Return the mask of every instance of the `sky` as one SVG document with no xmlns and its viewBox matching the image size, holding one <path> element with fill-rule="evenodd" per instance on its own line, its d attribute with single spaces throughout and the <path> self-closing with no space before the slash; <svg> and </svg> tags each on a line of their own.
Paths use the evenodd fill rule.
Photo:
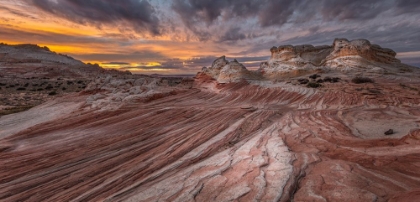
<svg viewBox="0 0 420 202">
<path fill-rule="evenodd" d="M 197 73 L 204 66 L 210 66 L 213 60 L 225 54 L 231 60 L 236 59 L 250 69 L 257 68 L 262 61 L 266 61 L 271 54 L 269 50 L 272 46 L 309 44 L 316 45 L 331 45 L 335 38 L 366 39 L 385 48 L 391 48 L 397 52 L 397 57 L 405 63 L 420 67 L 420 0 L 414 0 L 201 0 L 0 0 L 0 42 L 11 44 L 31 43 L 49 47 L 53 51 L 69 55 L 84 62 L 97 63 L 104 67 L 130 71 L 134 73 L 183 74 Z"/>
</svg>

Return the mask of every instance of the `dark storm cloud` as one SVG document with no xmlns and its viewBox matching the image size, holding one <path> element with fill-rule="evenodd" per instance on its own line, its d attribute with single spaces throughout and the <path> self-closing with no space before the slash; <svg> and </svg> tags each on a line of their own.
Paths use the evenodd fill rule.
<svg viewBox="0 0 420 202">
<path fill-rule="evenodd" d="M 109 39 L 97 37 L 83 36 L 77 36 L 65 34 L 56 33 L 48 32 L 38 32 L 18 30 L 13 28 L 5 27 L 1 27 L 0 32 L 0 36 L 2 36 L 2 40 L 16 41 L 20 41 L 22 43 L 34 43 L 35 40 L 38 43 L 43 43 L 47 44 L 48 43 L 53 42 L 53 44 L 97 44 L 109 42 L 113 42 Z"/>
<path fill-rule="evenodd" d="M 397 13 L 400 14 L 402 14 L 414 12 L 420 12 L 420 1 L 416 0 L 396 0 Z"/>
<path fill-rule="evenodd" d="M 340 20 L 338 21 L 347 20 L 365 20 L 374 18 L 381 13 L 391 8 L 392 4 L 390 4 L 390 1 L 384 0 L 342 0 L 338 1 L 334 0 L 323 0 L 323 1 L 319 8 L 321 11 L 323 18 L 324 19 L 329 21 L 334 20 Z"/>
<path fill-rule="evenodd" d="M 159 26 L 160 28 L 160 22 L 156 14 L 155 8 L 146 0 L 126 0 L 122 1 L 106 0 L 60 0 L 56 1 L 52 0 L 32 0 L 32 4 L 44 11 L 55 15 L 75 22 L 84 24 L 88 23 L 97 25 L 119 23 L 117 22 L 125 21 L 134 25 L 135 31 L 147 31 L 154 35 L 159 35 L 160 33 Z"/>
<path fill-rule="evenodd" d="M 223 15 L 227 18 L 232 17 L 258 17 L 260 25 L 264 27 L 279 24 L 284 24 L 293 12 L 293 8 L 297 5 L 296 1 L 282 0 L 245 0 L 241 1 L 229 0 L 173 0 L 172 9 L 179 14 L 183 22 L 190 28 L 194 28 L 193 24 L 205 22 L 208 25 Z"/>
<path fill-rule="evenodd" d="M 216 41 L 231 41 L 244 39 L 248 34 L 244 32 L 237 36 L 239 30 L 246 30 L 247 26 L 246 19 L 257 19 L 257 25 L 263 29 L 269 27 L 280 27 L 287 23 L 291 23 L 296 26 L 300 23 L 309 22 L 314 19 L 319 19 L 323 22 L 332 22 L 355 21 L 363 22 L 375 18 L 381 14 L 397 6 L 405 10 L 409 8 L 408 4 L 412 4 L 418 8 L 417 1 L 413 1 L 410 3 L 403 3 L 406 1 L 386 0 L 343 0 L 339 1 L 333 0 L 321 0 L 317 1 L 307 0 L 296 1 L 286 0 L 244 0 L 240 1 L 230 0 L 173 0 L 172 8 L 180 17 L 185 26 L 191 30 L 200 40 L 209 40 L 211 31 L 207 28 L 216 22 L 224 23 L 230 21 L 239 26 L 230 29 Z M 312 31 L 316 31 L 316 23 Z"/>
<path fill-rule="evenodd" d="M 245 34 L 241 31 L 239 27 L 233 27 L 235 28 L 230 28 L 220 39 L 221 42 L 228 41 L 233 41 L 242 40 L 246 38 Z"/>
<path fill-rule="evenodd" d="M 321 12 L 323 20 L 371 19 L 375 17 L 382 12 L 390 9 L 393 5 L 392 0 L 344 0 L 340 1 L 330 0 L 313 1 L 307 0 L 298 1 L 282 0 L 245 0 L 241 1 L 227 0 L 175 0 L 172 5 L 172 9 L 180 15 L 184 22 L 188 24 L 198 22 L 203 22 L 210 24 L 218 18 L 223 15 L 231 17 L 257 17 L 260 25 L 263 27 L 275 25 L 282 25 L 288 21 L 293 14 L 305 16 L 307 18 L 313 17 L 317 12 Z"/>
</svg>

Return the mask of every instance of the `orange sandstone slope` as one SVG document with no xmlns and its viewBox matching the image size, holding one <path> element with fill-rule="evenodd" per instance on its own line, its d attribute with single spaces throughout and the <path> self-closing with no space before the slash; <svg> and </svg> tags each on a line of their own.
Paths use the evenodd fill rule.
<svg viewBox="0 0 420 202">
<path fill-rule="evenodd" d="M 102 75 L 96 79 L 82 92 L 53 100 L 24 112 L 0 118 L 0 201 L 264 201 L 412 201 L 420 196 L 420 112 L 419 69 L 399 63 L 393 51 L 372 45 L 368 41 L 337 39 L 332 46 L 314 47 L 307 45 L 272 48 L 272 58 L 257 71 L 249 71 L 237 61 L 230 62 L 221 57 L 197 75 L 193 83 L 185 79 L 174 85 L 165 80 L 147 77 L 111 76 Z M 390 128 L 393 134 L 384 135 Z"/>
</svg>

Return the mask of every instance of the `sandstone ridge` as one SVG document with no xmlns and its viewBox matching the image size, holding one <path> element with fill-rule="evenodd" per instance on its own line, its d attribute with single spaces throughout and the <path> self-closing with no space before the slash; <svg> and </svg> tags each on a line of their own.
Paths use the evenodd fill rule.
<svg viewBox="0 0 420 202">
<path fill-rule="evenodd" d="M 371 44 L 367 39 L 359 39 L 350 41 L 343 38 L 339 38 L 334 40 L 333 44 L 331 46 L 327 45 L 322 46 L 302 45 L 295 46 L 289 45 L 284 45 L 277 47 L 273 47 L 270 49 L 271 53 L 271 60 L 286 62 L 295 62 L 296 65 L 307 64 L 309 63 L 316 66 L 324 65 L 328 62 L 336 58 L 350 56 L 358 56 L 367 60 L 388 64 L 399 63 L 400 61 L 395 58 L 396 54 L 393 50 L 381 47 L 375 44 Z"/>
<path fill-rule="evenodd" d="M 243 65 L 236 61 L 230 62 L 223 56 L 215 60 L 211 67 L 203 69 L 202 73 L 209 75 L 220 83 L 238 82 L 243 79 L 248 80 L 254 80 L 275 79 L 289 77 L 294 77 L 319 71 L 326 72 L 336 71 L 358 73 L 373 72 L 383 74 L 389 73 L 394 74 L 403 71 L 409 71 L 407 72 L 417 71 L 417 68 L 402 64 L 396 57 L 396 52 L 390 49 L 374 44 L 365 39 L 359 39 L 350 41 L 343 38 L 338 38 L 334 40 L 332 45 L 315 46 L 311 45 L 299 45 L 295 46 L 289 45 L 283 45 L 270 48 L 271 56 L 267 62 L 262 62 L 258 71 L 249 71 Z"/>
</svg>

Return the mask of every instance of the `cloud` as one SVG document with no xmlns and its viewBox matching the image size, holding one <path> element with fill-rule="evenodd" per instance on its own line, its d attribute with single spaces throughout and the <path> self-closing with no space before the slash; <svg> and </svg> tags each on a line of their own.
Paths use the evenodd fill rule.
<svg viewBox="0 0 420 202">
<path fill-rule="evenodd" d="M 153 35 L 161 35 L 160 25 L 160 21 L 156 14 L 156 9 L 146 0 L 126 0 L 122 1 L 106 0 L 58 0 L 32 0 L 32 4 L 38 8 L 46 12 L 54 15 L 77 23 L 86 24 L 91 24 L 99 26 L 105 24 L 115 25 L 119 23 L 124 22 L 134 26 L 134 29 L 139 32 L 143 32 L 146 31 Z"/>
<path fill-rule="evenodd" d="M 0 25 L 0 35 L 3 40 L 15 41 L 19 41 L 22 43 L 34 43 L 65 44 L 65 45 L 76 44 L 102 43 L 107 41 L 107 39 L 97 37 L 85 36 L 80 36 L 72 35 L 61 33 L 48 32 L 38 31 L 30 31 L 20 30 Z"/>
<path fill-rule="evenodd" d="M 86 53 L 70 54 L 73 56 L 78 59 L 80 59 L 83 61 L 143 61 L 154 61 L 161 60 L 165 58 L 166 57 L 161 54 L 162 53 L 145 50 L 141 50 L 143 51 L 136 51 L 132 52 L 128 51 L 126 52 L 112 53 Z"/>
<path fill-rule="evenodd" d="M 158 63 L 161 65 L 151 65 L 148 63 L 139 63 L 139 65 L 135 66 L 125 66 L 119 69 L 130 70 L 154 70 L 158 69 L 169 70 L 177 70 L 184 69 L 183 61 L 177 58 L 172 58 L 174 59 L 167 59 L 162 62 Z"/>
<path fill-rule="evenodd" d="M 108 62 L 104 63 L 100 63 L 103 65 L 128 65 L 131 63 L 123 62 Z"/>
<path fill-rule="evenodd" d="M 415 12 L 420 12 L 420 1 L 416 0 L 396 0 L 397 15 L 398 14 L 405 14 Z"/>
<path fill-rule="evenodd" d="M 322 8 L 312 8 L 315 9 L 320 9 L 323 19 L 328 21 L 335 20 L 343 21 L 344 20 L 366 20 L 374 18 L 383 12 L 391 8 L 392 5 L 389 0 L 367 0 L 369 1 L 363 0 L 342 0 L 338 1 L 334 0 L 324 0 L 320 7 Z"/>
<path fill-rule="evenodd" d="M 229 41 L 233 41 L 242 40 L 246 38 L 245 34 L 241 31 L 239 27 L 234 27 L 232 28 L 231 28 L 227 31 L 225 33 L 220 39 L 220 42 Z"/>
<path fill-rule="evenodd" d="M 172 4 L 171 9 L 177 13 L 185 27 L 187 27 L 199 40 L 206 41 L 212 39 L 216 39 L 213 41 L 229 41 L 242 40 L 251 33 L 242 32 L 243 35 L 237 35 L 239 30 L 253 30 L 249 27 L 254 27 L 263 31 L 271 28 L 280 29 L 286 25 L 295 26 L 306 25 L 306 23 L 311 22 L 313 27 L 310 31 L 314 32 L 318 31 L 316 27 L 323 23 L 340 23 L 349 21 L 358 22 L 368 21 L 374 19 L 390 10 L 395 9 L 395 4 L 404 10 L 408 10 L 410 4 L 417 8 L 420 7 L 416 1 L 411 3 L 405 3 L 397 0 L 344 0 L 340 1 L 330 0 L 321 0 L 317 1 L 305 0 L 298 1 L 282 0 L 244 0 L 240 1 L 230 0 L 174 0 Z M 225 34 L 215 37 L 220 31 Z"/>
<path fill-rule="evenodd" d="M 396 57 L 402 61 L 404 63 L 418 67 L 420 67 L 420 51 L 412 51 L 410 52 L 402 52 L 398 53 Z"/>
<path fill-rule="evenodd" d="M 159 68 L 163 69 L 193 72 L 204 66 L 210 66 L 214 59 L 222 55 L 230 56 L 229 60 L 236 58 L 247 67 L 256 66 L 270 55 L 269 47 L 287 44 L 297 45 L 301 44 L 330 45 L 335 38 L 343 38 L 353 39 L 364 38 L 383 47 L 390 48 L 398 52 L 418 52 L 420 48 L 420 20 L 420 1 L 414 0 L 302 0 L 298 1 L 284 0 L 151 0 L 126 0 L 122 1 L 100 0 L 10 0 L 4 2 L 13 2 L 0 5 L 0 10 L 6 14 L 0 17 L 0 38 L 6 42 L 39 43 L 37 44 L 52 46 L 52 50 L 65 53 L 88 62 L 101 62 L 110 66 L 129 66 L 134 63 L 146 63 L 138 67 L 146 69 L 157 68 L 148 64 L 159 63 Z M 417 55 L 409 58 L 402 58 L 405 63 L 418 64 Z M 44 22 L 51 29 L 37 30 L 33 25 Z M 70 34 L 61 27 L 71 26 L 76 34 Z M 56 23 L 60 23 L 59 29 L 53 29 Z M 257 58 L 248 56 L 262 56 Z M 95 36 L 89 35 L 95 32 Z"/>
<path fill-rule="evenodd" d="M 27 13 L 17 9 L 10 7 L 2 5 L 0 5 L 0 10 L 3 10 L 3 12 L 7 12 L 14 15 L 19 16 L 26 18 L 37 20 L 38 18 L 34 16 L 30 13 Z"/>
</svg>

